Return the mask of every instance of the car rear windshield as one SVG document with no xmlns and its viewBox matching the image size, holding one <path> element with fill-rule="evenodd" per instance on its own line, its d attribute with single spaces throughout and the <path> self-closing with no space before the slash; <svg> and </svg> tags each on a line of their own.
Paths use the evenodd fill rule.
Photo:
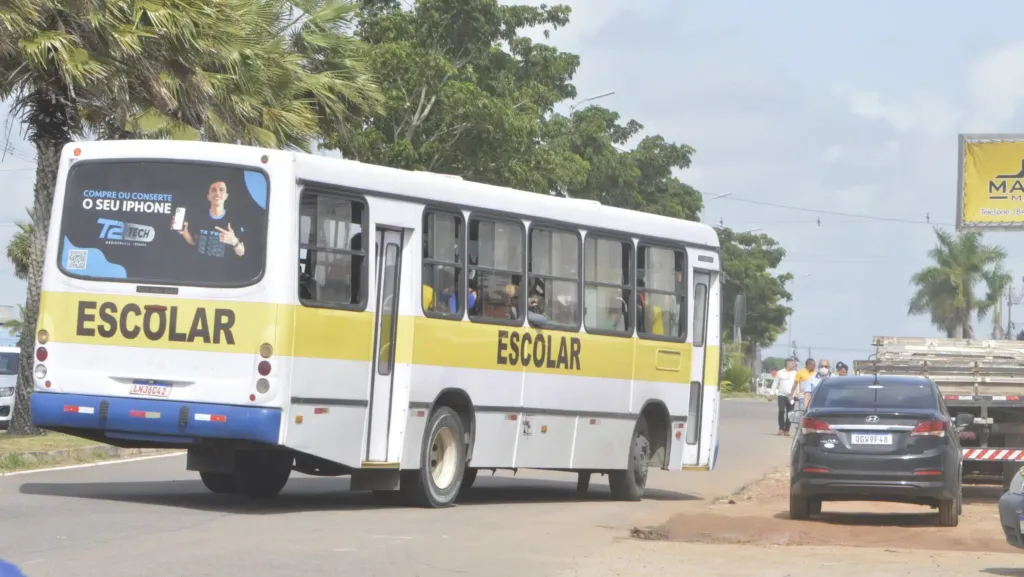
<svg viewBox="0 0 1024 577">
<path fill-rule="evenodd" d="M 887 383 L 883 381 L 876 383 L 844 383 L 833 381 L 824 383 L 814 397 L 812 405 L 817 408 L 847 408 L 851 409 L 864 408 L 919 409 L 938 409 L 937 396 L 931 383 Z"/>
<path fill-rule="evenodd" d="M 226 165 L 164 161 L 119 161 L 115 162 L 78 162 L 69 171 L 62 210 L 59 267 L 66 275 L 93 280 L 192 286 L 238 287 L 251 285 L 262 277 L 266 250 L 268 179 L 262 171 Z"/>
</svg>

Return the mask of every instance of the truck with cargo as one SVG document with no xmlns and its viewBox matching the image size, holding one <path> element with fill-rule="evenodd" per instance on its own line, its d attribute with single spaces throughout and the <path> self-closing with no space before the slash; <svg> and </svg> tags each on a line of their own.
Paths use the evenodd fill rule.
<svg viewBox="0 0 1024 577">
<path fill-rule="evenodd" d="M 853 373 L 859 375 L 907 375 L 928 377 L 937 384 L 952 418 L 964 413 L 972 414 L 973 422 L 960 433 L 963 461 L 964 482 L 975 484 L 1002 484 L 1005 491 L 1024 462 L 1024 341 L 903 337 L 874 337 L 875 353 L 869 359 L 853 361 Z"/>
</svg>

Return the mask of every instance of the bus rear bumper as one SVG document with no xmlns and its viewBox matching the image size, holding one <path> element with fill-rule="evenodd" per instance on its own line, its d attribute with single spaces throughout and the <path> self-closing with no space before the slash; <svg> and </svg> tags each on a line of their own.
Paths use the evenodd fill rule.
<svg viewBox="0 0 1024 577">
<path fill-rule="evenodd" d="M 38 427 L 50 429 L 74 429 L 99 431 L 114 437 L 135 435 L 149 437 L 165 437 L 170 441 L 174 440 L 211 438 L 245 440 L 278 445 L 282 414 L 279 408 L 249 407 L 127 397 L 107 397 L 58 393 L 34 392 L 31 396 L 31 421 Z"/>
</svg>

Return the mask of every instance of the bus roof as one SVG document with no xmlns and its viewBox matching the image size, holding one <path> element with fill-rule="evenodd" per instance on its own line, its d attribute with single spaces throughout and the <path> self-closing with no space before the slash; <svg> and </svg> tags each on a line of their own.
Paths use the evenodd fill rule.
<svg viewBox="0 0 1024 577">
<path fill-rule="evenodd" d="M 162 140 L 73 142 L 65 146 L 64 155 L 69 157 L 73 148 L 85 148 L 87 153 L 77 158 L 148 158 L 209 160 L 222 156 L 225 162 L 236 162 L 251 155 L 256 163 L 263 154 L 268 156 L 268 167 L 283 162 L 293 162 L 297 180 L 401 197 L 426 204 L 443 203 L 467 208 L 516 214 L 526 219 L 554 220 L 588 229 L 613 230 L 627 235 L 676 241 L 717 249 L 720 241 L 716 232 L 711 226 L 700 223 L 603 205 L 596 201 L 558 197 L 468 181 L 442 174 L 398 169 L 354 161 L 297 152 L 216 143 Z"/>
</svg>

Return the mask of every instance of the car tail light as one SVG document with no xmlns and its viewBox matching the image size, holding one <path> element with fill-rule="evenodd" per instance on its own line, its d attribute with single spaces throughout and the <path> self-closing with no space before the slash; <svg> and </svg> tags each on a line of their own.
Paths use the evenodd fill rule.
<svg viewBox="0 0 1024 577">
<path fill-rule="evenodd" d="M 803 418 L 801 422 L 801 430 L 803 434 L 817 433 L 820 434 L 829 434 L 833 433 L 833 430 L 829 424 L 822 420 L 811 418 Z"/>
<path fill-rule="evenodd" d="M 923 421 L 918 423 L 911 432 L 911 436 L 931 436 L 944 437 L 946 433 L 946 424 L 944 421 L 936 420 L 931 420 L 929 421 Z"/>
</svg>

